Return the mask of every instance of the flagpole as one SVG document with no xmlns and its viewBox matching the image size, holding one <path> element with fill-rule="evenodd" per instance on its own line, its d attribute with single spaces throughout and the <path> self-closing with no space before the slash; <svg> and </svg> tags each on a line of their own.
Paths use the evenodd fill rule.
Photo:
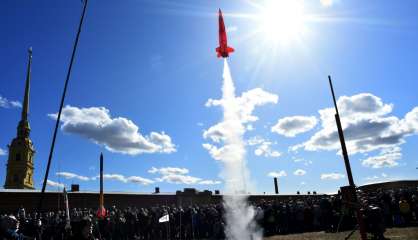
<svg viewBox="0 0 418 240">
<path fill-rule="evenodd" d="M 68 84 L 71 73 L 72 67 L 74 60 L 76 51 L 83 22 L 87 6 L 88 0 L 83 0 L 84 5 L 79 25 L 78 30 L 74 44 L 69 66 L 68 69 L 65 82 L 63 91 L 60 104 L 59 111 L 57 117 L 54 131 L 51 145 L 48 160 L 45 174 L 41 192 L 40 197 L 38 208 L 38 211 L 42 211 L 42 206 L 47 182 L 51 163 L 52 160 L 55 143 L 60 120 L 66 94 Z"/>
</svg>

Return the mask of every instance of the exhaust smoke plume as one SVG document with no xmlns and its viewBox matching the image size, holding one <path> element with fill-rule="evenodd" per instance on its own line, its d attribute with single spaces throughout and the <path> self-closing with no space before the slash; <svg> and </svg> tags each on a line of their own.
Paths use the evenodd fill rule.
<svg viewBox="0 0 418 240">
<path fill-rule="evenodd" d="M 261 239 L 261 231 L 258 230 L 254 221 L 255 211 L 247 202 L 246 195 L 249 186 L 249 173 L 246 166 L 245 155 L 245 143 L 243 137 L 245 132 L 245 128 L 240 117 L 240 109 L 239 104 L 235 95 L 235 89 L 226 58 L 224 62 L 223 83 L 222 91 L 223 95 L 221 100 L 223 109 L 223 121 L 217 125 L 222 127 L 222 140 L 224 144 L 221 148 L 215 150 L 219 150 L 219 159 L 223 164 L 223 170 L 222 174 L 225 180 L 225 190 L 224 201 L 226 224 L 225 232 L 228 239 L 233 240 L 250 240 Z"/>
</svg>

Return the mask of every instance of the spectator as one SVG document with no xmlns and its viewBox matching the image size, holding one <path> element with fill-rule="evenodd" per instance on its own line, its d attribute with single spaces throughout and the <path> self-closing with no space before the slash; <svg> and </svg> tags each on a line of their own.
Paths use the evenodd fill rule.
<svg viewBox="0 0 418 240">
<path fill-rule="evenodd" d="M 113 206 L 107 210 L 105 218 L 97 218 L 93 209 L 85 209 L 75 208 L 70 210 L 71 228 L 67 227 L 67 220 L 64 211 L 38 213 L 34 212 L 29 212 L 22 207 L 16 211 L 17 218 L 12 214 L 2 214 L 0 220 L 0 239 L 22 239 L 26 237 L 30 239 L 57 240 L 80 239 L 122 240 L 131 239 L 143 240 L 162 239 L 225 239 L 224 228 L 225 230 L 224 209 L 222 204 L 205 204 L 201 205 L 177 206 L 162 205 L 153 207 L 129 207 L 123 210 Z M 355 224 L 354 210 L 344 205 L 340 194 L 330 196 L 298 196 L 292 199 L 284 200 L 263 200 L 251 203 L 254 207 L 255 213 L 254 220 L 264 230 L 264 235 L 272 235 L 305 232 L 310 231 L 332 231 L 353 229 Z M 397 190 L 362 193 L 361 197 L 366 205 L 364 206 L 368 231 L 372 233 L 375 239 L 384 239 L 383 234 L 387 226 L 410 226 L 417 217 L 417 189 L 411 190 Z M 169 214 L 169 222 L 158 223 L 159 217 Z"/>
<path fill-rule="evenodd" d="M 411 212 L 410 206 L 407 200 L 402 196 L 400 201 L 399 202 L 399 206 L 400 212 L 402 219 L 402 223 L 407 225 L 408 223 L 409 225 Z"/>
</svg>

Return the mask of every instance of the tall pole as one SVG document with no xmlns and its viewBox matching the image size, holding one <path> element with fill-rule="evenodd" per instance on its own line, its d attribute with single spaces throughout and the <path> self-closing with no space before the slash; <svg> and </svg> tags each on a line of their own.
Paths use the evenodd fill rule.
<svg viewBox="0 0 418 240">
<path fill-rule="evenodd" d="M 87 6 L 88 0 L 83 0 L 84 5 L 79 25 L 78 30 L 73 47 L 73 49 L 67 73 L 63 91 L 60 104 L 59 111 L 57 117 L 54 131 L 51 145 L 48 159 L 47 166 L 41 191 L 39 204 L 38 207 L 38 211 L 42 211 L 42 206 L 47 182 L 51 163 L 56 139 L 58 129 L 65 98 L 68 84 L 70 78 L 72 67 L 74 60 L 77 47 L 79 39 L 86 10 Z"/>
<path fill-rule="evenodd" d="M 366 240 L 367 239 L 367 235 L 362 215 L 362 212 L 358 203 L 358 199 L 357 197 L 356 190 L 353 178 L 350 164 L 347 149 L 346 147 L 344 135 L 341 123 L 337 104 L 333 87 L 332 83 L 331 76 L 328 76 L 329 83 L 330 87 L 336 112 L 335 117 L 336 122 L 342 151 L 343 156 L 346 170 L 349 182 L 350 187 L 351 187 L 353 202 L 356 207 L 357 222 L 358 222 L 361 238 L 362 240 Z"/>
<path fill-rule="evenodd" d="M 278 194 L 279 193 L 278 186 L 278 181 L 277 177 L 274 177 L 274 182 L 275 190 L 275 194 Z"/>
<path fill-rule="evenodd" d="M 349 185 L 353 187 L 355 186 L 353 178 L 350 164 L 346 146 L 345 141 L 344 135 L 341 123 L 338 109 L 334 91 L 331 79 L 331 76 L 328 76 L 330 86 L 332 94 L 334 104 L 336 112 L 335 117 L 336 122 L 340 141 L 345 165 L 348 178 L 349 182 Z"/>
<path fill-rule="evenodd" d="M 99 211 L 101 211 L 103 209 L 104 205 L 103 187 L 103 155 L 101 152 L 100 159 L 100 189 L 99 206 Z"/>
</svg>

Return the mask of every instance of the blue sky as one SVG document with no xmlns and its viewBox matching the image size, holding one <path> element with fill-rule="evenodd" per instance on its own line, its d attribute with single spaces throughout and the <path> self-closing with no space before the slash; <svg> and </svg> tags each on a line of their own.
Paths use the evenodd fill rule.
<svg viewBox="0 0 418 240">
<path fill-rule="evenodd" d="M 98 159 L 101 151 L 105 157 L 106 189 L 110 191 L 131 191 L 150 192 L 158 185 L 163 192 L 173 192 L 184 187 L 195 187 L 199 189 L 223 189 L 222 165 L 202 144 L 214 144 L 213 134 L 203 134 L 222 119 L 222 108 L 205 106 L 209 99 L 219 99 L 221 95 L 223 62 L 217 58 L 214 50 L 218 43 L 217 9 L 222 7 L 228 31 L 228 44 L 236 50 L 228 60 L 238 96 L 247 96 L 241 107 L 256 119 L 247 122 L 245 135 L 248 167 L 257 192 L 273 192 L 272 175 L 280 175 L 279 188 L 284 193 L 303 191 L 333 192 L 340 186 L 348 184 L 342 158 L 338 155 L 339 145 L 331 112 L 332 102 L 326 75 L 332 74 L 347 139 L 355 182 L 359 184 L 396 179 L 416 179 L 417 169 L 418 98 L 416 94 L 418 73 L 418 18 L 416 1 L 349 1 L 345 0 L 301 1 L 303 8 L 303 29 L 291 38 L 284 32 L 276 39 L 270 39 L 269 32 L 281 24 L 265 29 L 266 3 L 247 1 L 149 1 L 129 0 L 121 2 L 90 0 L 66 99 L 63 122 L 59 133 L 49 180 L 65 184 L 80 183 L 82 190 L 97 190 Z M 0 41 L 0 150 L 0 161 L 4 167 L 7 161 L 7 146 L 15 135 L 21 109 L 10 101 L 22 101 L 27 60 L 27 47 L 33 46 L 32 80 L 29 118 L 32 130 L 31 135 L 36 150 L 34 179 L 36 187 L 40 188 L 46 165 L 54 124 L 52 114 L 57 112 L 63 84 L 82 5 L 79 1 L 17 1 L 8 0 L 0 2 L 0 26 L 2 30 Z M 0 174 L 0 182 L 4 183 L 5 173 L 4 169 Z M 258 101 L 265 102 L 252 109 L 248 109 Z M 262 89 L 263 95 L 254 94 L 254 89 Z"/>
</svg>

